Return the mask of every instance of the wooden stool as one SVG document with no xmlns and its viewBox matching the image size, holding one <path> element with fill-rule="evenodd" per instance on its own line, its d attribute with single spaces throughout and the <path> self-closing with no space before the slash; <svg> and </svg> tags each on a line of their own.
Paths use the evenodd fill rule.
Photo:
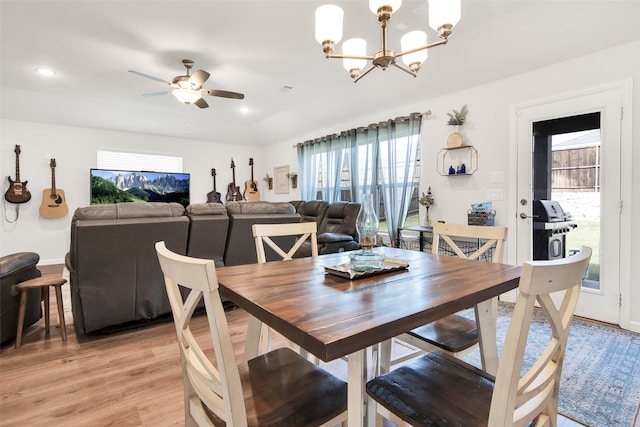
<svg viewBox="0 0 640 427">
<path fill-rule="evenodd" d="M 28 297 L 28 290 L 35 288 L 47 288 L 45 294 L 44 302 L 45 320 L 45 325 L 46 335 L 50 335 L 50 297 L 49 286 L 55 287 L 56 297 L 62 340 L 67 341 L 66 331 L 61 286 L 67 282 L 67 280 L 57 275 L 53 274 L 39 277 L 22 282 L 15 286 L 21 291 L 19 313 L 16 340 L 16 349 L 20 348 L 21 344 L 26 305 Z"/>
</svg>

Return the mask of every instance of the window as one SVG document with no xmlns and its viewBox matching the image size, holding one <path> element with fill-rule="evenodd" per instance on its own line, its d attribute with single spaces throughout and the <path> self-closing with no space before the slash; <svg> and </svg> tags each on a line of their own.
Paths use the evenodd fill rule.
<svg viewBox="0 0 640 427">
<path fill-rule="evenodd" d="M 182 157 L 161 155 L 108 151 L 97 150 L 97 168 L 102 169 L 127 170 L 138 171 L 153 171 L 162 172 L 183 173 Z"/>
</svg>

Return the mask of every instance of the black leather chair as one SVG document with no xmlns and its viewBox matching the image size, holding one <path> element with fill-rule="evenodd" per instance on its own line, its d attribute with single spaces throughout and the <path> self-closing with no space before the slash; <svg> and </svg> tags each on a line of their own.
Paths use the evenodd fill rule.
<svg viewBox="0 0 640 427">
<path fill-rule="evenodd" d="M 355 250 L 360 248 L 356 226 L 356 220 L 361 207 L 360 203 L 344 202 L 345 201 L 330 203 L 320 200 L 313 200 L 311 201 L 298 201 L 290 202 L 296 209 L 304 222 L 316 222 L 318 226 L 318 231 L 317 238 L 319 254 L 324 254 Z M 311 256 L 311 249 L 309 244 L 305 243 L 296 254 L 296 257 L 302 257 Z"/>
<path fill-rule="evenodd" d="M 41 272 L 36 267 L 40 258 L 37 253 L 27 252 L 21 252 L 0 257 L 0 303 L 1 307 L 0 320 L 0 343 L 4 343 L 9 340 L 16 337 L 20 299 L 20 293 L 15 287 L 18 283 L 41 276 Z M 24 323 L 24 330 L 42 317 L 41 305 L 42 293 L 41 288 L 29 290 Z"/>
</svg>

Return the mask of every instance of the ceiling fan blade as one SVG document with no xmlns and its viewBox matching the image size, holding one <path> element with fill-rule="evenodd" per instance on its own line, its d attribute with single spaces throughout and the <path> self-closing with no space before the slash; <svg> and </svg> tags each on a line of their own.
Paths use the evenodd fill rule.
<svg viewBox="0 0 640 427">
<path fill-rule="evenodd" d="M 207 72 L 203 70 L 197 70 L 190 76 L 189 81 L 190 86 L 194 88 L 201 88 L 204 83 L 209 78 L 210 74 Z"/>
<path fill-rule="evenodd" d="M 171 83 L 163 79 L 162 79 L 152 76 L 142 73 L 133 70 L 129 70 L 130 73 L 146 78 L 153 80 L 170 85 L 171 85 Z"/>
<path fill-rule="evenodd" d="M 199 98 L 194 104 L 200 108 L 208 108 L 209 106 L 207 102 L 202 98 Z"/>
<path fill-rule="evenodd" d="M 163 92 L 158 92 L 143 94 L 142 96 L 148 97 L 164 95 L 172 92 L 170 91 L 161 91 Z"/>
<path fill-rule="evenodd" d="M 216 96 L 225 98 L 238 99 L 244 99 L 244 94 L 235 92 L 227 91 L 212 89 L 202 89 L 202 93 L 205 93 L 212 96 Z"/>
</svg>

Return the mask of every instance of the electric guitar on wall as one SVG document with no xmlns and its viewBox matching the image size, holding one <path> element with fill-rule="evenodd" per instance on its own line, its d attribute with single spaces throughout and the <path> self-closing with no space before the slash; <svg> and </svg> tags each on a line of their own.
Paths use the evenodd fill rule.
<svg viewBox="0 0 640 427">
<path fill-rule="evenodd" d="M 211 170 L 211 174 L 213 178 L 213 191 L 207 193 L 207 202 L 210 203 L 222 203 L 221 197 L 220 193 L 216 191 L 216 170 L 217 169 L 213 168 Z"/>
<path fill-rule="evenodd" d="M 258 183 L 254 179 L 253 167 L 254 163 L 253 162 L 253 158 L 250 158 L 249 163 L 251 167 L 251 180 L 246 181 L 245 185 L 244 198 L 250 201 L 255 201 L 260 200 L 260 194 L 258 190 Z"/>
<path fill-rule="evenodd" d="M 56 189 L 55 178 L 56 159 L 50 159 L 51 177 L 51 189 L 43 189 L 43 199 L 39 211 L 41 217 L 48 218 L 61 218 L 68 214 L 68 207 L 66 203 L 64 191 L 60 189 Z"/>
<path fill-rule="evenodd" d="M 20 182 L 20 174 L 19 157 L 21 150 L 19 145 L 15 145 L 14 151 L 16 155 L 16 172 L 15 181 L 8 177 L 7 178 L 10 184 L 9 189 L 5 193 L 5 199 L 9 202 L 18 204 L 27 202 L 31 199 L 31 195 L 29 191 L 26 186 L 28 181 Z"/>
<path fill-rule="evenodd" d="M 239 186 L 236 185 L 235 180 L 235 164 L 232 158 L 231 160 L 231 165 L 233 180 L 232 182 L 228 184 L 226 197 L 226 201 L 242 201 L 243 199 Z"/>
</svg>

